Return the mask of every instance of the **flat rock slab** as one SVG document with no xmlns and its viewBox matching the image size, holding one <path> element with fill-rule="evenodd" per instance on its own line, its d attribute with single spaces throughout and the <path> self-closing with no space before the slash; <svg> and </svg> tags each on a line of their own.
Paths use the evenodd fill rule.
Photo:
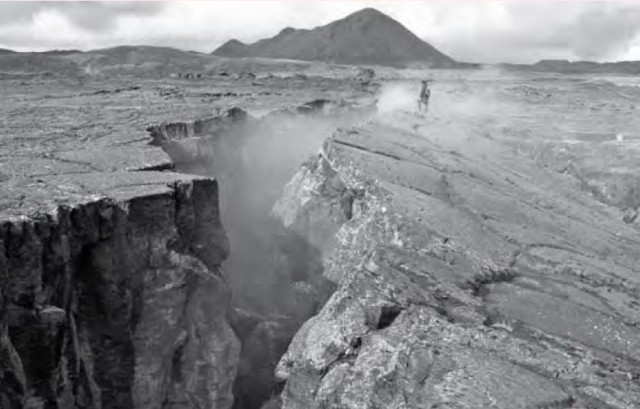
<svg viewBox="0 0 640 409">
<path fill-rule="evenodd" d="M 336 204 L 336 191 L 351 197 L 350 218 L 342 221 L 325 256 L 325 274 L 340 286 L 320 313 L 303 326 L 278 366 L 278 375 L 287 381 L 283 397 L 284 408 L 365 408 L 386 407 L 525 408 L 578 407 L 629 408 L 640 404 L 638 340 L 640 336 L 640 274 L 636 265 L 640 255 L 640 232 L 622 221 L 617 210 L 586 194 L 567 177 L 539 165 L 514 147 L 514 141 L 503 136 L 497 140 L 463 124 L 398 112 L 381 116 L 360 127 L 335 133 L 313 164 L 306 164 L 285 190 L 285 195 L 276 209 L 290 228 L 307 237 L 332 224 L 317 213 Z"/>
<path fill-rule="evenodd" d="M 251 80 L 240 78 L 219 78 L 213 81 L 186 82 L 174 79 L 136 79 L 129 77 L 120 79 L 97 78 L 81 84 L 69 79 L 33 80 L 2 80 L 0 86 L 4 99 L 0 107 L 3 124 L 0 130 L 0 215 L 13 217 L 48 208 L 55 202 L 78 202 L 82 196 L 120 194 L 126 185 L 130 193 L 137 191 L 146 195 L 150 190 L 147 186 L 165 183 L 156 176 L 147 172 L 143 175 L 123 173 L 129 171 L 164 170 L 172 168 L 171 158 L 159 147 L 149 145 L 152 139 L 146 129 L 151 125 L 175 122 L 189 122 L 212 117 L 222 108 L 237 106 L 251 112 L 259 113 L 284 109 L 320 98 L 337 99 L 354 96 L 349 88 L 327 91 L 328 86 L 340 82 L 332 79 L 313 79 L 300 84 L 296 89 L 286 89 L 287 81 L 277 77 L 254 85 Z M 166 176 L 166 182 L 172 182 L 176 176 Z"/>
<path fill-rule="evenodd" d="M 117 202 L 124 202 L 135 197 L 159 195 L 173 192 L 170 186 L 182 181 L 192 181 L 206 178 L 176 173 L 164 172 L 130 172 L 121 171 L 107 173 L 95 172 L 42 176 L 35 181 L 30 179 L 14 180 L 3 185 L 5 195 L 0 200 L 0 208 L 2 212 L 1 220 L 18 220 L 24 217 L 34 216 L 40 213 L 51 214 L 60 206 L 74 207 L 78 205 L 104 199 L 112 199 Z"/>
<path fill-rule="evenodd" d="M 144 170 L 160 170 L 163 168 L 171 168 L 172 164 L 171 160 L 168 154 L 162 150 L 152 146 L 138 145 L 124 146 L 108 147 L 89 149 L 81 149 L 69 151 L 57 152 L 51 155 L 54 158 L 66 162 L 85 164 L 93 171 L 110 171 L 125 170 L 129 171 Z"/>
</svg>

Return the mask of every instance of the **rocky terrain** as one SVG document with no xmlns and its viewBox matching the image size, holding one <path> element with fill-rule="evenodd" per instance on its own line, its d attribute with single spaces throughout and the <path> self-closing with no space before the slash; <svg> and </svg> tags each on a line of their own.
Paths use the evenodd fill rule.
<svg viewBox="0 0 640 409">
<path fill-rule="evenodd" d="M 589 61 L 548 60 L 542 60 L 534 64 L 502 64 L 502 66 L 508 69 L 528 71 L 545 72 L 553 72 L 569 74 L 607 73 L 612 74 L 632 75 L 637 76 L 640 72 L 640 62 L 636 61 L 604 62 L 604 63 Z"/>
<path fill-rule="evenodd" d="M 162 150 L 148 146 L 146 132 L 131 125 L 136 112 L 135 99 L 121 98 L 120 105 L 110 103 L 107 96 L 52 83 L 50 89 L 25 92 L 25 87 L 5 81 L 2 92 L 12 97 L 12 104 L 3 105 L 1 184 L 2 246 L 2 330 L 0 352 L 2 359 L 0 400 L 3 408 L 40 407 L 101 407 L 105 408 L 183 406 L 229 407 L 233 401 L 231 389 L 241 346 L 226 317 L 232 295 L 220 271 L 220 264 L 228 253 L 228 240 L 220 222 L 216 180 L 159 171 L 174 166 Z M 82 94 L 89 93 L 99 105 L 84 105 L 92 99 Z"/>
<path fill-rule="evenodd" d="M 343 92 L 331 78 L 318 79 L 297 90 L 288 87 L 297 80 L 278 76 L 263 76 L 264 85 L 246 81 L 251 77 L 236 71 L 231 76 L 219 75 L 215 81 L 163 80 L 123 78 L 116 82 L 98 75 L 79 80 L 72 75 L 9 77 L 0 84 L 10 103 L 2 105 L 0 182 L 3 190 L 0 202 L 3 253 L 0 262 L 2 280 L 0 401 L 3 408 L 42 407 L 124 408 L 129 407 L 232 407 L 234 400 L 235 387 L 237 372 L 264 355 L 246 358 L 240 349 L 258 335 L 279 343 L 271 364 L 271 373 L 297 326 L 310 312 L 291 321 L 286 316 L 274 322 L 287 326 L 283 340 L 272 336 L 270 322 L 261 315 L 276 315 L 278 308 L 264 308 L 268 294 L 255 306 L 246 303 L 265 286 L 275 286 L 274 277 L 256 288 L 248 285 L 250 277 L 259 277 L 259 271 L 249 270 L 232 278 L 228 274 L 244 267 L 224 266 L 230 244 L 242 246 L 245 238 L 233 222 L 232 206 L 241 206 L 243 196 L 220 199 L 219 190 L 234 192 L 244 181 L 234 178 L 232 150 L 239 154 L 243 140 L 230 144 L 226 163 L 189 164 L 204 158 L 179 157 L 201 135 L 209 143 L 230 132 L 241 132 L 239 126 L 265 131 L 256 118 L 272 110 L 277 115 L 290 118 L 338 109 L 341 104 L 360 110 L 353 96 L 364 95 L 356 79 L 343 81 Z M 305 140 L 303 157 L 314 152 L 336 123 L 334 119 L 318 121 L 317 145 Z M 285 183 L 299 165 L 284 156 L 288 167 L 271 183 Z M 221 221 L 231 219 L 231 241 Z M 203 177 L 175 172 L 184 168 Z M 268 193 L 277 199 L 277 189 L 270 185 Z M 309 123 L 291 124 L 298 132 Z M 213 175 L 224 181 L 221 190 Z M 245 249 L 239 247 L 237 261 Z M 255 180 L 241 190 L 255 186 Z M 267 384 L 275 378 L 269 373 Z"/>
<path fill-rule="evenodd" d="M 514 154 L 514 150 L 477 133 L 461 134 L 457 125 L 432 126 L 410 116 L 378 118 L 364 127 L 334 134 L 315 161 L 309 162 L 291 183 L 276 210 L 291 229 L 314 236 L 318 230 L 329 228 L 336 233 L 320 239 L 320 247 L 333 249 L 325 259 L 325 274 L 339 286 L 319 314 L 308 320 L 296 335 L 275 373 L 287 383 L 281 398 L 283 408 L 440 407 L 478 408 L 633 407 L 640 402 L 638 350 L 638 278 L 635 262 L 638 256 L 637 229 L 626 226 L 614 211 L 589 198 L 571 182 Z M 350 216 L 338 223 L 326 219 L 328 209 L 335 209 L 340 193 L 350 196 Z M 324 193 L 328 179 L 338 192 Z"/>
<path fill-rule="evenodd" d="M 0 407 L 5 408 L 509 408 L 632 408 L 640 406 L 639 246 L 637 177 L 639 88 L 625 83 L 625 77 L 590 77 L 496 71 L 363 69 L 327 64 L 191 54 L 187 60 L 171 49 L 121 47 L 84 53 L 6 55 L 0 58 L 3 125 L 0 129 L 0 275 Z M 431 111 L 427 117 L 414 113 L 419 80 L 434 77 Z"/>
</svg>

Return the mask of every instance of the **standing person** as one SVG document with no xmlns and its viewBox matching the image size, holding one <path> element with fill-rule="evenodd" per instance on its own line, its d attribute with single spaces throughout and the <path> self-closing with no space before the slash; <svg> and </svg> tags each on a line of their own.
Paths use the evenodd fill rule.
<svg viewBox="0 0 640 409">
<path fill-rule="evenodd" d="M 429 103 L 431 92 L 429 88 L 429 80 L 422 80 L 422 85 L 418 102 L 418 110 L 419 112 L 423 110 L 423 108 L 425 113 L 428 113 Z"/>
</svg>

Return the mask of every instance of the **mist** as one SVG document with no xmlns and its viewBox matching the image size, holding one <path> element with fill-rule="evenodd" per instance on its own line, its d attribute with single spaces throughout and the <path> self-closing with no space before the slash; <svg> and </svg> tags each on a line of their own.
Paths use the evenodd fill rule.
<svg viewBox="0 0 640 409">
<path fill-rule="evenodd" d="M 303 162 L 319 152 L 323 142 L 333 134 L 338 127 L 346 127 L 366 117 L 366 113 L 339 109 L 332 112 L 318 112 L 311 114 L 283 113 L 267 115 L 259 119 L 251 119 L 234 127 L 218 137 L 207 139 L 208 153 L 201 158 L 202 173 L 216 177 L 220 184 L 221 218 L 230 242 L 230 254 L 223 264 L 224 273 L 232 288 L 236 305 L 256 313 L 267 315 L 286 315 L 296 311 L 295 294 L 291 294 L 291 283 L 299 276 L 309 274 L 298 270 L 321 270 L 321 254 L 284 230 L 282 223 L 271 216 L 272 207 L 280 197 L 285 185 L 299 169 Z"/>
<path fill-rule="evenodd" d="M 467 119 L 474 118 L 505 118 L 524 113 L 524 107 L 512 100 L 507 99 L 501 92 L 499 88 L 485 85 L 491 77 L 501 75 L 493 69 L 485 69 L 464 78 L 437 80 L 431 80 L 430 88 L 431 92 L 428 114 L 422 116 L 426 121 L 459 119 L 463 117 Z M 415 78 L 405 80 L 393 80 L 384 83 L 379 92 L 377 106 L 377 112 L 382 115 L 400 112 L 417 113 L 421 82 Z"/>
<path fill-rule="evenodd" d="M 296 109 L 241 120 L 222 132 L 200 138 L 196 172 L 215 177 L 219 183 L 219 195 L 222 223 L 230 241 L 230 254 L 222 264 L 223 273 L 232 290 L 236 324 L 235 330 L 246 348 L 241 356 L 248 363 L 240 368 L 236 384 L 236 409 L 259 408 L 264 401 L 278 392 L 273 370 L 293 335 L 308 318 L 316 314 L 326 300 L 314 293 L 305 292 L 304 288 L 313 280 L 323 280 L 323 253 L 303 237 L 285 228 L 281 220 L 272 215 L 273 206 L 281 198 L 284 188 L 304 162 L 318 154 L 324 142 L 340 128 L 348 128 L 375 117 L 396 126 L 402 126 L 402 116 L 409 115 L 423 125 L 417 132 L 431 139 L 445 134 L 449 143 L 464 145 L 468 148 L 483 141 L 467 142 L 467 132 L 441 132 L 442 127 L 449 127 L 455 117 L 472 116 L 485 120 L 505 110 L 508 104 L 494 91 L 480 88 L 469 98 L 467 81 L 440 81 L 433 84 L 430 110 L 426 116 L 417 112 L 417 102 L 421 84 L 419 79 L 384 81 L 375 94 L 376 104 L 365 109 L 354 109 L 328 101 L 312 101 L 312 111 Z M 262 323 L 261 330 L 242 332 L 247 320 Z M 256 345 L 266 352 L 256 355 Z M 314 292 L 319 282 L 313 281 Z"/>
</svg>

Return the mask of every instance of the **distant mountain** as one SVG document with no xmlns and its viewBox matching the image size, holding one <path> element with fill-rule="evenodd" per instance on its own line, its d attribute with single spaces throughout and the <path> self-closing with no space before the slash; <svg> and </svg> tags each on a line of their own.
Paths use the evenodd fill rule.
<svg viewBox="0 0 640 409">
<path fill-rule="evenodd" d="M 228 57 L 240 57 L 245 55 L 245 49 L 247 45 L 235 39 L 233 39 L 228 41 L 213 52 L 212 54 Z"/>
<path fill-rule="evenodd" d="M 45 74 L 64 77 L 109 76 L 129 76 L 155 78 L 163 78 L 184 73 L 207 74 L 222 72 L 231 73 L 250 72 L 295 71 L 311 63 L 290 62 L 279 60 L 257 59 L 240 59 L 219 57 L 208 54 L 165 47 L 137 45 L 128 45 L 87 51 L 65 50 L 56 50 L 41 52 L 26 52 L 0 53 L 0 75 L 4 78 L 8 76 L 36 76 Z"/>
<path fill-rule="evenodd" d="M 203 55 L 195 52 L 181 50 L 170 47 L 139 45 L 124 45 L 110 48 L 97 49 L 86 52 L 88 54 L 104 56 L 112 59 L 120 63 L 126 63 L 131 64 L 149 62 L 160 62 L 172 60 L 182 60 L 197 55 Z"/>
<path fill-rule="evenodd" d="M 433 67 L 454 68 L 457 64 L 454 60 L 422 40 L 394 19 L 372 8 L 366 8 L 335 22 L 309 30 L 286 28 L 274 37 L 249 44 L 245 44 L 235 39 L 229 41 L 214 51 L 213 54 L 228 57 L 260 57 L 317 61 L 344 64 L 366 64 L 403 67 L 413 63 L 419 63 Z"/>
<path fill-rule="evenodd" d="M 39 54 L 46 55 L 63 56 L 67 55 L 74 54 L 82 53 L 82 51 L 73 49 L 57 49 L 55 50 L 50 50 L 37 53 Z"/>
<path fill-rule="evenodd" d="M 600 73 L 617 74 L 640 75 L 640 61 L 628 61 L 600 63 L 591 61 L 577 61 L 571 62 L 567 60 L 542 60 L 532 65 L 520 64 L 500 64 L 504 68 L 520 71 L 549 72 L 568 74 L 587 74 Z"/>
<path fill-rule="evenodd" d="M 54 55 L 60 56 L 78 53 L 83 52 L 79 50 L 50 50 L 38 52 L 18 52 L 13 50 L 0 48 L 0 55 L 30 54 L 47 55 L 53 56 Z"/>
<path fill-rule="evenodd" d="M 102 71 L 121 72 L 135 70 L 140 72 L 145 71 L 159 75 L 168 75 L 172 73 L 186 71 L 204 71 L 207 63 L 212 59 L 211 55 L 181 50 L 169 47 L 134 45 L 128 45 L 109 48 L 92 50 L 85 53 L 77 59 L 82 65 L 91 67 L 92 72 L 102 69 Z"/>
<path fill-rule="evenodd" d="M 81 71 L 77 64 L 60 56 L 40 53 L 25 53 L 15 52 L 13 53 L 0 54 L 0 72 L 4 73 L 27 74 L 56 74 L 70 76 L 77 76 Z"/>
</svg>

